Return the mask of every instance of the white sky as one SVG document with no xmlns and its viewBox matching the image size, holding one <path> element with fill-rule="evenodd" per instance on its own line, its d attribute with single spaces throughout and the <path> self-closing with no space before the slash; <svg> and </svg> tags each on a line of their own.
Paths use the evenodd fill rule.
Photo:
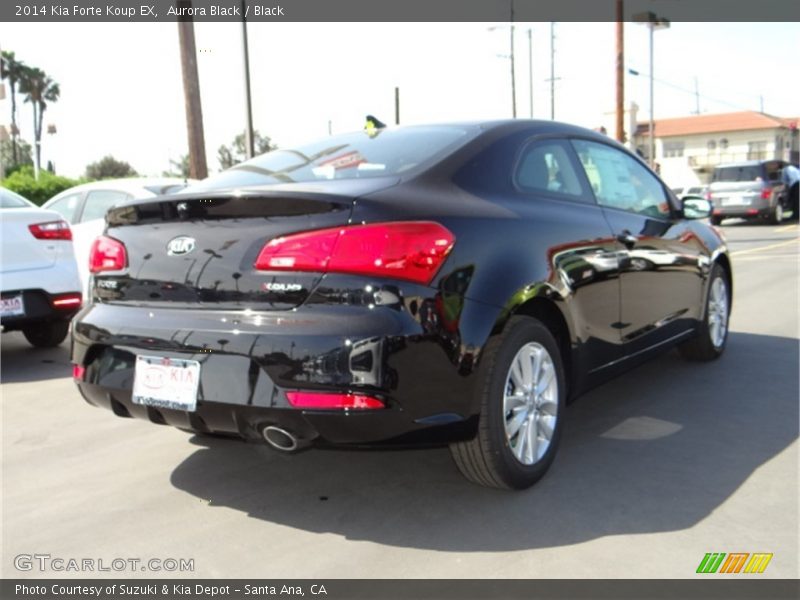
<svg viewBox="0 0 800 600">
<path fill-rule="evenodd" d="M 394 86 L 401 87 L 401 122 L 412 123 L 511 117 L 509 59 L 509 33 L 507 27 L 489 31 L 489 24 L 463 23 L 431 24 L 399 23 L 249 23 L 248 27 L 255 128 L 284 147 L 326 135 L 330 119 L 334 133 L 362 128 L 366 113 L 392 124 L 394 117 Z M 61 86 L 61 100 L 47 108 L 44 124 L 55 123 L 59 134 L 43 139 L 42 161 L 53 160 L 59 173 L 76 177 L 84 172 L 86 165 L 108 154 L 127 161 L 141 174 L 158 175 L 187 150 L 183 94 L 176 24 L 116 23 L 57 24 L 51 23 L 0 24 L 0 49 L 15 51 L 18 59 L 47 71 Z M 701 113 L 760 109 L 779 116 L 800 116 L 800 23 L 673 23 L 670 29 L 655 32 L 655 78 L 655 113 L 656 118 L 688 115 L 695 110 L 695 95 L 673 86 L 692 91 L 698 78 Z M 614 105 L 615 23 L 557 23 L 556 28 L 556 119 L 592 128 L 607 122 Z M 240 24 L 196 23 L 195 28 L 209 169 L 217 171 L 216 149 L 244 130 L 244 91 Z M 529 116 L 527 28 L 533 29 L 534 117 L 550 118 L 550 23 L 517 24 L 516 62 L 518 116 Z M 639 104 L 641 121 L 648 117 L 648 31 L 643 25 L 625 24 L 626 66 L 641 72 L 639 77 L 626 75 L 626 100 Z M 20 104 L 18 118 L 23 138 L 33 141 L 30 105 Z M 0 101 L 0 124 L 10 123 L 10 101 Z"/>
</svg>

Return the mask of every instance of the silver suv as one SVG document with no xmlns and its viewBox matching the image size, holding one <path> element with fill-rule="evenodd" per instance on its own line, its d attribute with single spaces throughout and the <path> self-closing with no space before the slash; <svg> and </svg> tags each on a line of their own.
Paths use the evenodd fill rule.
<svg viewBox="0 0 800 600">
<path fill-rule="evenodd" d="M 709 198 L 713 203 L 711 223 L 718 226 L 724 218 L 764 218 L 776 224 L 781 222 L 787 209 L 787 196 L 781 176 L 782 170 L 787 163 L 779 160 L 760 161 L 754 160 L 744 162 L 724 164 L 716 167 L 709 188 Z"/>
</svg>

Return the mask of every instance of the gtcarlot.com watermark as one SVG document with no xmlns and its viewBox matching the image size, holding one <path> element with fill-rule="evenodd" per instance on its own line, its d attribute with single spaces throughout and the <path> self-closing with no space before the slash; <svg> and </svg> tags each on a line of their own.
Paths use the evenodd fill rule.
<svg viewBox="0 0 800 600">
<path fill-rule="evenodd" d="M 176 558 L 140 558 L 130 557 L 126 558 L 118 557 L 112 558 L 60 557 L 49 554 L 19 554 L 14 557 L 14 567 L 19 571 L 60 572 L 194 572 L 194 559 Z"/>
</svg>

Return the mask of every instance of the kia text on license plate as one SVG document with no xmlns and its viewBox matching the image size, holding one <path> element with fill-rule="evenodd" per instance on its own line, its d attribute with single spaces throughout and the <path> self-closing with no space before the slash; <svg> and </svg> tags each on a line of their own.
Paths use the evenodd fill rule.
<svg viewBox="0 0 800 600">
<path fill-rule="evenodd" d="M 24 305 L 22 295 L 0 299 L 0 317 L 24 315 Z"/>
<path fill-rule="evenodd" d="M 195 411 L 200 373 L 200 362 L 191 360 L 138 355 L 136 359 L 132 399 L 134 403 L 162 408 L 185 411 Z"/>
</svg>

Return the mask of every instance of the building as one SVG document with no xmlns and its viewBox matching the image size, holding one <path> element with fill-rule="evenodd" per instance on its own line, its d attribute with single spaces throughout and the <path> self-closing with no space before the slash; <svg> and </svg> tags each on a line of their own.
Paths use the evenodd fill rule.
<svg viewBox="0 0 800 600">
<path fill-rule="evenodd" d="M 799 118 L 783 118 L 753 111 L 743 111 L 732 113 L 699 115 L 679 118 L 659 119 L 654 122 L 655 138 L 655 161 L 665 182 L 673 188 L 709 184 L 715 165 L 738 161 L 777 159 L 797 163 L 800 156 L 798 125 Z M 646 158 L 649 150 L 649 123 L 639 121 L 632 145 Z"/>
</svg>

